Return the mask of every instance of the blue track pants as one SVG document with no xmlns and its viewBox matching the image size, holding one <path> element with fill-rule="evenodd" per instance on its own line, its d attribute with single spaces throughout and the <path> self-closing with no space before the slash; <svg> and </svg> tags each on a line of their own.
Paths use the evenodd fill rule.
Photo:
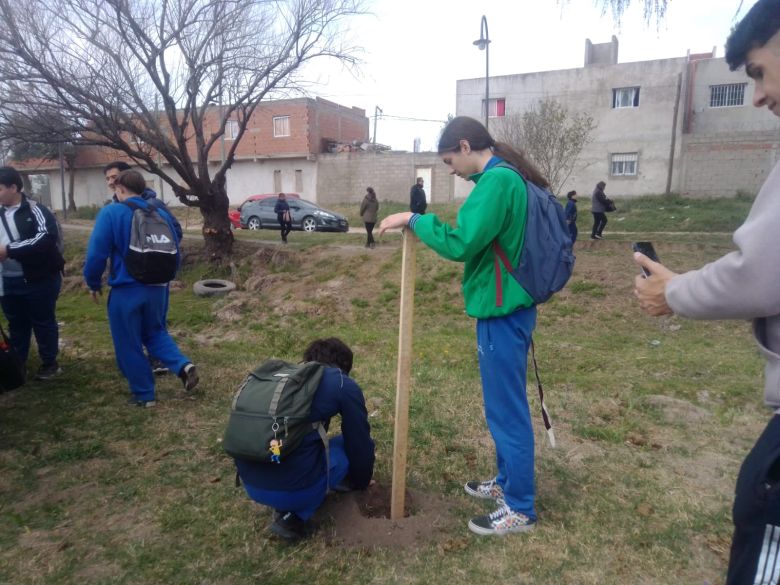
<svg viewBox="0 0 780 585">
<path fill-rule="evenodd" d="M 477 324 L 477 341 L 486 419 L 495 444 L 498 473 L 497 482 L 503 489 L 506 503 L 510 508 L 535 520 L 534 449 L 534 438 L 526 392 L 527 357 L 536 321 L 536 307 L 519 310 L 507 316 L 487 319 L 478 319 Z"/>
<path fill-rule="evenodd" d="M 304 521 L 308 520 L 321 505 L 326 497 L 326 476 L 323 472 L 321 479 L 310 487 L 292 491 L 260 489 L 249 485 L 244 482 L 244 487 L 249 497 L 254 501 L 271 507 L 280 512 L 293 512 Z M 346 477 L 349 466 L 348 460 L 345 452 L 343 436 L 339 435 L 329 439 L 330 469 L 328 487 L 332 488 L 337 485 Z"/>
<path fill-rule="evenodd" d="M 121 372 L 126 377 L 135 399 L 147 401 L 155 399 L 154 377 L 150 364 L 143 351 L 144 345 L 150 354 L 159 359 L 170 371 L 178 374 L 190 360 L 181 353 L 175 342 L 166 329 L 165 316 L 168 300 L 168 288 L 164 286 L 130 286 L 112 288 L 108 303 L 108 313 L 110 328 L 114 344 L 116 359 Z"/>
</svg>

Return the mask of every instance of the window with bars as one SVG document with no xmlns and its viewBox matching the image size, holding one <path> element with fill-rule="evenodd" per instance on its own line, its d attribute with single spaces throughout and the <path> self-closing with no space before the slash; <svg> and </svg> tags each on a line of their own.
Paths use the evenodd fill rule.
<svg viewBox="0 0 780 585">
<path fill-rule="evenodd" d="M 505 98 L 491 98 L 488 103 L 488 117 L 505 117 Z M 485 101 L 483 98 L 482 103 L 482 115 L 484 118 L 485 112 Z"/>
<path fill-rule="evenodd" d="M 274 137 L 281 137 L 290 136 L 290 120 L 289 116 L 280 116 L 273 118 L 273 125 Z"/>
<path fill-rule="evenodd" d="M 638 153 L 617 153 L 611 155 L 610 161 L 611 163 L 610 174 L 613 176 L 635 176 L 637 173 Z"/>
<path fill-rule="evenodd" d="M 238 121 L 234 120 L 229 120 L 226 122 L 225 133 L 225 139 L 229 140 L 233 140 L 237 137 L 239 129 Z"/>
<path fill-rule="evenodd" d="M 710 107 L 721 107 L 740 106 L 744 105 L 744 98 L 746 83 L 735 83 L 731 84 L 710 85 Z"/>
<path fill-rule="evenodd" d="M 624 88 L 617 88 L 613 89 L 613 96 L 612 105 L 613 109 L 622 108 L 628 108 L 639 107 L 639 103 L 640 87 L 626 87 Z"/>
</svg>

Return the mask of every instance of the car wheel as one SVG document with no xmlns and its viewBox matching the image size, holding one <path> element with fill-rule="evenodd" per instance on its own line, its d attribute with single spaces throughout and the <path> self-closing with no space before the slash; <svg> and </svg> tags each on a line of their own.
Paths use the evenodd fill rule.
<svg viewBox="0 0 780 585">
<path fill-rule="evenodd" d="M 197 296 L 205 297 L 212 296 L 216 296 L 226 294 L 236 289 L 235 283 L 226 280 L 216 279 L 208 279 L 198 281 L 193 284 L 193 293 Z"/>
<path fill-rule="evenodd" d="M 303 231 L 308 232 L 312 232 L 316 231 L 317 226 L 317 222 L 314 218 L 310 216 L 306 216 L 302 221 L 302 227 Z"/>
<path fill-rule="evenodd" d="M 261 222 L 259 218 L 255 216 L 251 216 L 247 222 L 247 228 L 251 230 L 257 230 L 261 229 Z"/>
</svg>

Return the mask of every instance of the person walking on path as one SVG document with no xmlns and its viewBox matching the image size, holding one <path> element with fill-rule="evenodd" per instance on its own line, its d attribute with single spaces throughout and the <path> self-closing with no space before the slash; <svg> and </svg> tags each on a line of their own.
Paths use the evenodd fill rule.
<svg viewBox="0 0 780 585">
<path fill-rule="evenodd" d="M 573 190 L 567 193 L 567 203 L 565 209 L 565 218 L 568 225 L 571 239 L 573 245 L 576 241 L 578 233 L 576 222 L 577 218 L 577 192 Z"/>
<path fill-rule="evenodd" d="M 635 281 L 635 293 L 643 310 L 652 315 L 676 314 L 693 319 L 752 319 L 755 340 L 765 360 L 764 401 L 774 411 L 765 429 L 742 464 L 737 480 L 733 510 L 734 529 L 726 585 L 777 584 L 780 580 L 780 416 L 780 266 L 771 252 L 777 244 L 777 226 L 780 222 L 780 162 L 773 168 L 759 192 L 743 225 L 734 232 L 733 239 L 737 249 L 697 270 L 677 274 L 639 253 L 634 254 L 636 262 L 650 272 L 648 279 L 638 275 Z M 780 0 L 759 0 L 734 28 L 726 44 L 726 60 L 732 71 L 744 65 L 747 75 L 755 81 L 753 104 L 757 107 L 767 106 L 776 116 L 780 116 Z"/>
<path fill-rule="evenodd" d="M 140 407 L 151 407 L 155 405 L 155 382 L 151 366 L 143 351 L 144 345 L 150 354 L 159 358 L 169 370 L 178 374 L 186 392 L 193 390 L 199 382 L 196 366 L 179 349 L 167 330 L 164 316 L 167 305 L 168 288 L 166 284 L 150 285 L 141 283 L 130 274 L 125 261 L 129 249 L 134 211 L 126 201 L 144 210 L 152 206 L 166 221 L 177 240 L 181 241 L 181 232 L 177 231 L 171 214 L 161 202 L 153 203 L 141 197 L 146 186 L 144 177 L 136 170 L 122 171 L 116 180 L 116 194 L 119 202 L 102 208 L 98 215 L 89 241 L 84 269 L 84 277 L 95 304 L 102 290 L 102 275 L 110 259 L 110 272 L 108 283 L 111 287 L 107 307 L 110 328 L 117 362 L 121 372 L 128 381 L 132 396 L 128 403 Z"/>
<path fill-rule="evenodd" d="M 603 239 L 602 233 L 608 221 L 606 215 L 608 199 L 604 191 L 606 184 L 604 181 L 600 181 L 594 190 L 591 201 L 591 210 L 594 220 L 591 235 L 591 239 Z"/>
<path fill-rule="evenodd" d="M 401 213 L 388 216 L 380 223 L 380 234 L 389 229 L 407 227 L 425 244 L 445 259 L 464 262 L 463 291 L 467 315 L 476 318 L 477 348 L 486 420 L 496 447 L 497 476 L 487 481 L 467 481 L 465 491 L 474 497 L 494 500 L 497 507 L 493 513 L 472 518 L 468 528 L 479 535 L 499 535 L 530 530 L 536 525 L 534 470 L 534 436 L 526 393 L 527 355 L 536 321 L 536 309 L 533 299 L 496 258 L 493 245 L 496 241 L 511 260 L 512 265 L 517 265 L 524 240 L 527 211 L 527 193 L 525 180 L 513 170 L 499 165 L 503 160 L 520 170 L 526 179 L 542 187 L 548 187 L 548 182 L 522 154 L 507 144 L 495 141 L 480 122 L 468 117 L 458 116 L 448 123 L 439 140 L 438 151 L 451 173 L 477 184 L 459 210 L 455 227 L 442 222 L 435 214 Z"/>
<path fill-rule="evenodd" d="M 413 213 L 424 214 L 427 208 L 427 201 L 424 189 L 424 179 L 421 177 L 417 177 L 415 185 L 412 186 L 410 193 L 410 211 Z"/>
<path fill-rule="evenodd" d="M 287 244 L 287 237 L 292 229 L 292 222 L 290 208 L 284 193 L 278 193 L 278 199 L 274 207 L 274 211 L 277 215 L 277 220 L 281 227 L 281 238 L 283 243 Z"/>
<path fill-rule="evenodd" d="M 367 187 L 365 196 L 360 207 L 360 214 L 365 226 L 367 237 L 365 247 L 374 249 L 375 241 L 372 233 L 377 220 L 379 205 L 374 189 L 371 187 Z"/>
<path fill-rule="evenodd" d="M 57 360 L 59 349 L 58 327 L 55 310 L 62 283 L 62 272 L 65 262 L 58 245 L 61 236 L 54 216 L 49 209 L 28 198 L 23 192 L 22 176 L 12 167 L 0 167 L 0 259 L 0 303 L 9 325 L 10 340 L 22 362 L 27 362 L 33 332 L 37 343 L 41 364 L 35 376 L 36 380 L 48 380 L 62 372 Z"/>
</svg>

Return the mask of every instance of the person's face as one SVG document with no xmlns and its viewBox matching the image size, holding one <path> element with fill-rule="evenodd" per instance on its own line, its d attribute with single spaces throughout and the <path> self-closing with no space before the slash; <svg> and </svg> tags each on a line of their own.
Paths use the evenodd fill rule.
<svg viewBox="0 0 780 585">
<path fill-rule="evenodd" d="M 116 192 L 116 181 L 121 171 L 116 168 L 112 168 L 105 172 L 105 178 L 108 186 L 112 191 Z"/>
<path fill-rule="evenodd" d="M 460 177 L 463 179 L 468 180 L 470 176 L 480 171 L 478 162 L 473 156 L 468 140 L 461 140 L 457 151 L 453 151 L 442 154 L 442 160 L 450 169 L 450 173 Z"/>
<path fill-rule="evenodd" d="M 755 48 L 748 52 L 746 60 L 746 74 L 755 81 L 755 89 L 753 101 L 753 105 L 758 108 L 765 106 L 776 116 L 780 116 L 780 33 L 776 33 L 763 47 Z"/>
<path fill-rule="evenodd" d="M 284 201 L 286 198 L 287 197 L 283 194 L 281 194 L 278 196 L 279 200 L 280 200 Z"/>
<path fill-rule="evenodd" d="M 6 206 L 10 206 L 18 204 L 21 200 L 21 196 L 16 186 L 17 185 L 7 186 L 0 184 L 0 205 Z"/>
<path fill-rule="evenodd" d="M 417 182 L 418 186 L 423 187 L 424 183 L 424 180 L 422 179 L 418 179 Z"/>
</svg>

